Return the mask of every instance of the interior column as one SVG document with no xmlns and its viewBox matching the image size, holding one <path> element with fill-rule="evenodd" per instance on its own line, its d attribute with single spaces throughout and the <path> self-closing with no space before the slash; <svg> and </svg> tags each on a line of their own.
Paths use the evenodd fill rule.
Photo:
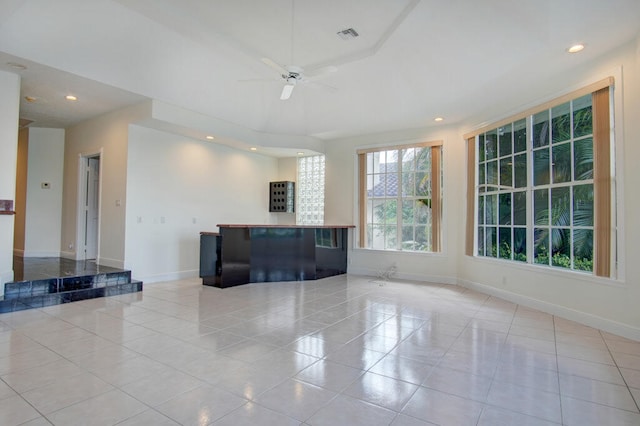
<svg viewBox="0 0 640 426">
<path fill-rule="evenodd" d="M 16 74 L 0 71 L 0 200 L 11 200 L 15 202 L 16 170 L 18 135 L 19 105 L 20 101 L 20 76 Z M 4 284 L 13 280 L 13 249 L 14 215 L 0 215 L 0 289 L 3 295 Z"/>
</svg>

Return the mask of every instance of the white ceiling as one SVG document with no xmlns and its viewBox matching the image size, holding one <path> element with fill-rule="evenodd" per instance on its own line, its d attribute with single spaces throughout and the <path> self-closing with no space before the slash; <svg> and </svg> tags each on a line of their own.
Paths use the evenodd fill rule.
<svg viewBox="0 0 640 426">
<path fill-rule="evenodd" d="M 640 0 L 447 0 L 55 0 L 0 0 L 0 69 L 22 75 L 22 95 L 37 97 L 36 103 L 21 102 L 21 117 L 34 120 L 33 126 L 65 127 L 84 119 L 146 99 L 154 99 L 257 132 L 303 136 L 327 140 L 349 136 L 440 125 L 474 123 L 504 115 L 528 101 L 543 97 L 572 82 L 561 76 L 637 37 L 640 30 Z M 328 65 L 338 69 L 313 82 L 299 84 L 289 101 L 278 100 L 284 82 L 276 71 L 262 62 L 265 57 L 285 67 L 292 65 L 302 67 L 308 74 Z M 353 27 L 361 36 L 345 42 L 335 33 Z M 576 42 L 586 43 L 586 50 L 573 56 L 564 50 Z M 73 92 L 80 100 L 72 104 L 62 99 L 67 92 Z M 26 71 L 11 67 L 8 61 L 27 65 Z M 446 119 L 439 125 L 432 121 L 437 115 Z"/>
</svg>

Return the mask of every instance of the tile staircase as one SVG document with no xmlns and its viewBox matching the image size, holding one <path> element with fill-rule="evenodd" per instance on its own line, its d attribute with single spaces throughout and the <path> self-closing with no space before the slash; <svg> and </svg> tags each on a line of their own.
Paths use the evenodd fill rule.
<svg viewBox="0 0 640 426">
<path fill-rule="evenodd" d="M 90 268 L 79 266 L 87 263 L 54 258 L 49 259 L 37 258 L 33 260 L 25 258 L 23 267 L 27 270 L 30 262 L 38 266 L 29 271 L 19 274 L 19 280 L 12 282 L 5 283 L 4 290 L 4 296 L 0 298 L 0 313 L 12 312 L 28 309 L 39 308 L 82 300 L 136 292 L 142 291 L 143 282 L 131 279 L 131 271 L 94 265 Z"/>
</svg>

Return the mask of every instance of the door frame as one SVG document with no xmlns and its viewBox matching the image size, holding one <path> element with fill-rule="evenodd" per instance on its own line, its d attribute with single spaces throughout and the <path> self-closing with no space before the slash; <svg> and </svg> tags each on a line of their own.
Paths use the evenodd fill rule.
<svg viewBox="0 0 640 426">
<path fill-rule="evenodd" d="M 103 177 L 103 148 L 97 151 L 78 154 L 78 188 L 76 202 L 77 211 L 76 218 L 76 232 L 75 255 L 75 260 L 87 260 L 84 242 L 86 237 L 85 216 L 84 202 L 87 191 L 87 183 L 86 174 L 88 169 L 87 160 L 91 158 L 97 158 L 99 166 L 98 177 L 97 212 L 98 216 L 96 246 L 96 256 L 95 261 L 99 264 L 100 252 L 101 222 L 101 200 Z"/>
</svg>

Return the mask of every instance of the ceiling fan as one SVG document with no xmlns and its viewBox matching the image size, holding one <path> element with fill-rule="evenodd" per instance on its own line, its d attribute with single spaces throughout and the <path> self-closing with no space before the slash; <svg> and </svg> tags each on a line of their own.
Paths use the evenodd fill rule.
<svg viewBox="0 0 640 426">
<path fill-rule="evenodd" d="M 295 87 L 299 83 L 306 83 L 310 82 L 331 89 L 336 90 L 336 88 L 328 85 L 316 82 L 315 80 L 319 79 L 330 73 L 337 71 L 337 67 L 329 66 L 314 70 L 306 74 L 301 66 L 291 65 L 285 67 L 268 58 L 262 58 L 262 62 L 278 72 L 285 83 L 282 90 L 280 97 L 281 100 L 288 100 L 291 96 Z"/>
<path fill-rule="evenodd" d="M 261 60 L 264 64 L 278 72 L 279 76 L 284 82 L 280 97 L 281 100 L 288 100 L 292 95 L 295 87 L 300 83 L 311 83 L 315 85 L 319 85 L 332 90 L 337 90 L 336 88 L 325 84 L 314 81 L 338 70 L 333 66 L 329 66 L 305 71 L 302 66 L 294 65 L 284 66 L 267 57 L 262 57 Z M 294 31 L 295 9 L 295 0 L 291 0 L 290 32 L 291 42 L 291 49 L 290 56 L 291 62 L 293 62 L 294 52 Z"/>
</svg>

